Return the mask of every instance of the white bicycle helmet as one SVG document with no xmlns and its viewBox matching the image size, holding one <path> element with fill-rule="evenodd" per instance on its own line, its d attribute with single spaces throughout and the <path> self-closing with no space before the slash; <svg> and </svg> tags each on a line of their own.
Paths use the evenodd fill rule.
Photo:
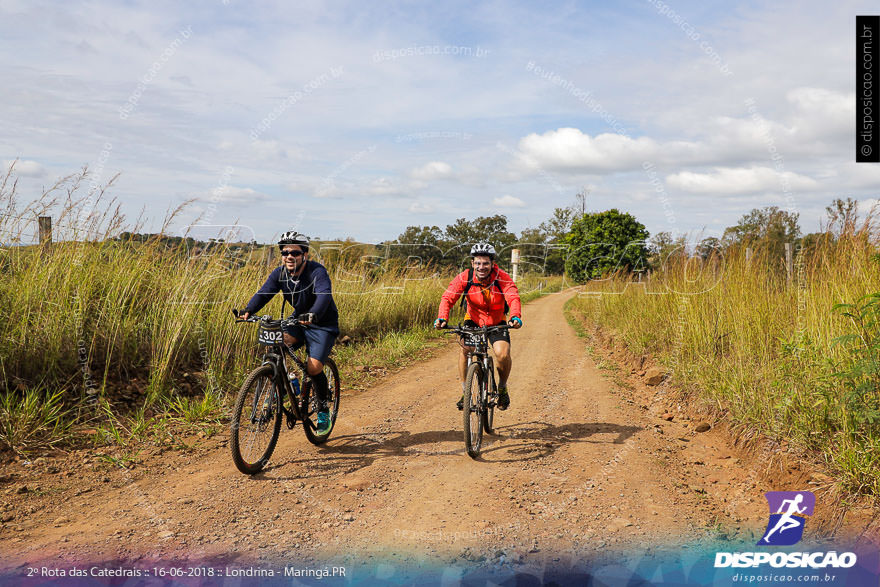
<svg viewBox="0 0 880 587">
<path fill-rule="evenodd" d="M 493 246 L 489 243 L 477 243 L 472 246 L 470 253 L 470 257 L 479 256 L 489 256 L 493 261 L 496 257 L 496 251 Z"/>
<path fill-rule="evenodd" d="M 279 249 L 283 249 L 283 245 L 297 245 L 301 247 L 304 252 L 307 252 L 309 248 L 309 240 L 306 236 L 295 231 L 286 231 L 280 237 L 278 243 Z"/>
</svg>

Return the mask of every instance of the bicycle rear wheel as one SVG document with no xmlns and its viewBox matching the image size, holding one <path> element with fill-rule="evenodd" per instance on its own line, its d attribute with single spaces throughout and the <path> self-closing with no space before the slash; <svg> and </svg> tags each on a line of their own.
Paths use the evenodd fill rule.
<svg viewBox="0 0 880 587">
<path fill-rule="evenodd" d="M 274 371 L 271 365 L 264 365 L 251 372 L 244 382 L 238 394 L 231 418 L 231 438 L 230 445 L 233 461 L 238 469 L 243 473 L 252 475 L 262 470 L 268 462 L 279 437 L 282 417 L 280 395 L 273 378 Z"/>
<path fill-rule="evenodd" d="M 317 433 L 317 423 L 318 401 L 311 379 L 303 386 L 303 424 L 305 435 L 310 442 L 316 445 L 322 444 L 328 440 L 335 425 L 339 409 L 340 399 L 340 381 L 337 366 L 332 359 L 328 358 L 324 364 L 323 372 L 327 378 L 329 392 L 327 403 L 330 419 L 329 428 L 322 434 Z"/>
<path fill-rule="evenodd" d="M 483 424 L 482 384 L 483 374 L 481 365 L 473 361 L 467 368 L 463 408 L 464 438 L 467 452 L 470 457 L 475 458 L 479 457 L 482 440 Z"/>
</svg>

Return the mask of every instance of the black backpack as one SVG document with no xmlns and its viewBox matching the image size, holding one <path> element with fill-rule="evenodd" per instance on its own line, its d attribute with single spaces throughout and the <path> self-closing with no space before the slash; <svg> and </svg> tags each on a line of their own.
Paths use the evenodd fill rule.
<svg viewBox="0 0 880 587">
<path fill-rule="evenodd" d="M 467 283 L 461 295 L 461 307 L 467 312 L 467 293 L 472 286 L 477 285 L 473 281 L 473 268 L 468 270 Z M 496 286 L 504 297 L 504 293 L 497 278 L 488 286 L 491 287 Z M 504 299 L 504 314 L 506 315 L 509 311 L 509 306 L 505 297 Z"/>
</svg>

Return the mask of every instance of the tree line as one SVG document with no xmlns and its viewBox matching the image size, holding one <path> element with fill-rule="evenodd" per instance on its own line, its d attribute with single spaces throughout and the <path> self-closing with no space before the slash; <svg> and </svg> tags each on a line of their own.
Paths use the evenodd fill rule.
<svg viewBox="0 0 880 587">
<path fill-rule="evenodd" d="M 845 236 L 874 234 L 874 210 L 860 216 L 857 200 L 836 198 L 826 209 L 826 218 L 819 232 L 802 234 L 799 224 L 799 214 L 773 206 L 752 209 L 724 231 L 722 236 L 694 239 L 689 235 L 663 231 L 651 236 L 643 224 L 631 214 L 614 209 L 597 212 L 586 212 L 586 194 L 580 193 L 572 206 L 555 208 L 550 216 L 536 227 L 523 229 L 519 235 L 510 230 L 506 215 L 480 216 L 474 219 L 460 218 L 442 228 L 437 225 L 408 227 L 395 239 L 375 244 L 359 243 L 351 239 L 314 242 L 315 252 L 323 262 L 348 266 L 367 261 L 379 270 L 383 260 L 391 260 L 398 266 L 420 267 L 454 271 L 464 266 L 473 242 L 491 242 L 499 254 L 499 264 L 509 269 L 512 248 L 520 251 L 520 273 L 563 274 L 578 282 L 601 278 L 615 272 L 634 273 L 658 270 L 672 260 L 695 257 L 704 260 L 722 256 L 736 248 L 749 248 L 772 259 L 784 260 L 786 243 L 806 255 Z M 123 233 L 114 240 L 125 242 L 157 241 L 167 249 L 182 249 L 196 255 L 223 249 L 238 255 L 259 246 L 255 241 L 228 243 L 221 239 L 202 240 L 166 235 Z"/>
<path fill-rule="evenodd" d="M 583 193 L 579 195 L 578 202 L 572 206 L 554 209 L 553 214 L 536 228 L 526 228 L 518 236 L 507 228 L 507 219 L 505 215 L 482 216 L 472 220 L 460 218 L 442 229 L 438 226 L 409 226 L 396 239 L 379 244 L 385 251 L 385 257 L 437 267 L 460 267 L 472 243 L 488 241 L 499 251 L 499 262 L 509 264 L 511 248 L 520 249 L 524 269 L 552 274 L 566 273 L 571 279 L 580 282 L 600 278 L 616 271 L 633 272 L 656 270 L 672 259 L 697 257 L 706 260 L 714 256 L 720 257 L 736 248 L 760 249 L 768 258 L 784 259 L 786 243 L 807 256 L 824 244 L 830 244 L 843 237 L 874 234 L 874 210 L 860 217 L 857 200 L 836 198 L 826 209 L 826 218 L 819 232 L 802 234 L 799 224 L 799 214 L 773 206 L 754 209 L 742 216 L 735 225 L 725 228 L 721 238 L 706 237 L 693 242 L 690 236 L 661 232 L 651 237 L 645 226 L 631 214 L 614 209 L 598 212 L 585 212 Z"/>
</svg>

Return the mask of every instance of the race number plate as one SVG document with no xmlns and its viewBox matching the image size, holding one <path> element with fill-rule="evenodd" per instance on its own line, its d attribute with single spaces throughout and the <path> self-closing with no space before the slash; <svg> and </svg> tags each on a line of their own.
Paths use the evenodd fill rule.
<svg viewBox="0 0 880 587">
<path fill-rule="evenodd" d="M 281 330 L 267 330 L 261 327 L 259 330 L 258 343 L 265 345 L 273 345 L 281 343 L 283 338 Z"/>
<path fill-rule="evenodd" d="M 471 346 L 475 347 L 478 346 L 480 340 L 480 336 L 476 334 L 466 334 L 462 336 L 463 345 L 467 346 Z"/>
</svg>

